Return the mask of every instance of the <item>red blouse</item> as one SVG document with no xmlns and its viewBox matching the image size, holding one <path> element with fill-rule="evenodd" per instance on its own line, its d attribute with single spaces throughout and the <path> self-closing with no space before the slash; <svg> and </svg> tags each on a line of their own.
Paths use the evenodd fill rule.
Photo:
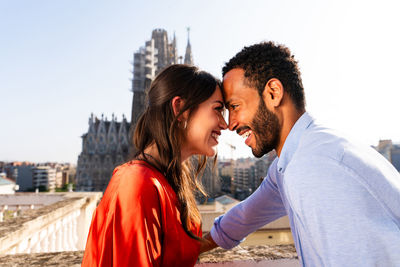
<svg viewBox="0 0 400 267">
<path fill-rule="evenodd" d="M 194 266 L 198 257 L 200 249 L 200 243 L 186 234 L 182 227 L 178 207 L 178 201 L 175 193 L 163 175 L 153 167 L 144 161 L 135 160 L 122 165 L 116 168 L 103 197 L 93 216 L 83 259 L 82 266 Z M 201 237 L 201 228 L 199 224 L 191 231 Z"/>
</svg>

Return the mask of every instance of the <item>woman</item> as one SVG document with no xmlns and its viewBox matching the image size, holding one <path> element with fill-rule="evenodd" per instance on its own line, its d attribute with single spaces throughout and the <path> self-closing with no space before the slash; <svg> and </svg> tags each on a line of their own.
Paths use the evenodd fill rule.
<svg viewBox="0 0 400 267">
<path fill-rule="evenodd" d="M 204 166 L 206 157 L 215 156 L 218 136 L 227 126 L 222 114 L 224 108 L 221 90 L 218 81 L 211 75 L 192 66 L 182 65 L 171 65 L 161 72 L 152 83 L 148 92 L 148 105 L 136 126 L 134 137 L 134 143 L 138 151 L 134 160 L 116 168 L 103 197 L 93 216 L 82 266 L 193 266 L 199 256 L 201 232 L 201 218 L 195 202 L 193 192 L 197 189 L 204 193 L 197 181 L 192 175 L 188 159 L 193 155 L 202 155 L 203 159 L 197 169 L 196 176 Z"/>
</svg>

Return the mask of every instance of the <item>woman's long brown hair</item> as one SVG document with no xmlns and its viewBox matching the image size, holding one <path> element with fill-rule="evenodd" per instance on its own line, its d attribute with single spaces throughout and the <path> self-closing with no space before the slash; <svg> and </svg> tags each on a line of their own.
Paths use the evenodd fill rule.
<svg viewBox="0 0 400 267">
<path fill-rule="evenodd" d="M 191 172 L 190 159 L 182 163 L 181 158 L 181 148 L 185 138 L 185 130 L 183 125 L 178 119 L 185 111 L 189 111 L 188 121 L 192 113 L 198 106 L 201 103 L 208 99 L 214 92 L 219 84 L 218 80 L 208 73 L 200 70 L 197 67 L 179 64 L 175 64 L 168 67 L 158 74 L 154 81 L 151 84 L 147 95 L 148 105 L 136 124 L 133 140 L 137 150 L 136 157 L 140 156 L 146 158 L 144 151 L 149 145 L 156 144 L 160 158 L 158 163 L 167 180 L 177 195 L 180 206 L 180 214 L 182 225 L 186 233 L 191 237 L 195 239 L 200 239 L 190 230 L 193 224 L 201 224 L 201 219 L 200 214 L 196 205 L 194 193 L 197 188 L 204 196 L 206 194 L 198 180 L 199 173 L 203 170 L 206 163 L 206 156 L 201 156 L 195 173 Z M 172 99 L 177 96 L 182 97 L 184 105 L 176 116 L 172 107 Z"/>
</svg>

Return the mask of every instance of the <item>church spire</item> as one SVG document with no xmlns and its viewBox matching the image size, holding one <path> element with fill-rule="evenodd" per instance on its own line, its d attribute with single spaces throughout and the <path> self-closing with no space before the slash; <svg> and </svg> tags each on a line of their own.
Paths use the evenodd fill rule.
<svg viewBox="0 0 400 267">
<path fill-rule="evenodd" d="M 190 34 L 190 29 L 188 26 L 187 30 L 188 34 L 188 40 L 186 50 L 184 61 L 184 64 L 193 65 L 193 60 L 191 48 L 190 39 L 189 32 Z"/>
</svg>

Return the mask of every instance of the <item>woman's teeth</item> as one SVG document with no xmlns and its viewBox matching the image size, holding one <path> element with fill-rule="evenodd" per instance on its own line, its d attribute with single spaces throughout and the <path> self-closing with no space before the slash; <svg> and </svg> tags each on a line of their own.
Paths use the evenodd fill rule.
<svg viewBox="0 0 400 267">
<path fill-rule="evenodd" d="M 217 133 L 216 133 L 212 133 L 212 137 L 216 139 L 217 141 L 219 136 Z"/>
</svg>

